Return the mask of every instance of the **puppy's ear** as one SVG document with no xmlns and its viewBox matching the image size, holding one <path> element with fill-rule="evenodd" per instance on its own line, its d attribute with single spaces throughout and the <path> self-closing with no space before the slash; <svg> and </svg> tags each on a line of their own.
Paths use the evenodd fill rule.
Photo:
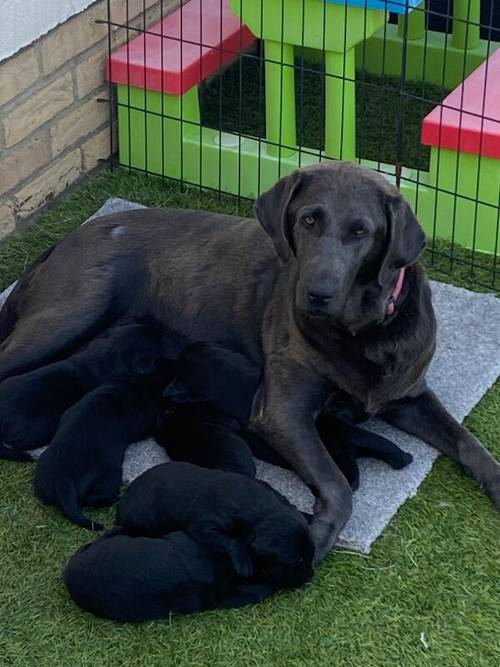
<svg viewBox="0 0 500 667">
<path fill-rule="evenodd" d="M 169 384 L 165 389 L 162 395 L 162 397 L 168 399 L 169 402 L 181 404 L 193 402 L 191 395 L 189 391 L 182 381 L 176 379 Z"/>
<path fill-rule="evenodd" d="M 144 353 L 139 352 L 133 356 L 131 364 L 132 370 L 135 373 L 139 375 L 145 375 L 153 372 L 157 365 L 157 358 L 153 355 L 145 351 Z"/>
<path fill-rule="evenodd" d="M 385 203 L 387 222 L 386 242 L 377 281 L 381 287 L 387 286 L 398 269 L 413 263 L 419 258 L 425 247 L 425 235 L 410 207 L 401 196 L 387 196 Z"/>
<path fill-rule="evenodd" d="M 271 189 L 264 193 L 256 200 L 254 210 L 258 220 L 273 242 L 279 258 L 284 262 L 289 258 L 291 249 L 293 249 L 293 241 L 288 216 L 288 209 L 299 188 L 302 177 L 300 171 L 296 170 L 290 175 L 280 179 Z"/>
<path fill-rule="evenodd" d="M 202 521 L 197 525 L 192 526 L 188 531 L 191 536 L 198 541 L 227 556 L 231 562 L 234 571 L 238 576 L 247 578 L 251 576 L 253 572 L 253 565 L 248 546 L 249 535 L 250 531 L 245 522 L 241 521 L 236 517 L 226 525 L 222 522 L 214 521 Z"/>
</svg>

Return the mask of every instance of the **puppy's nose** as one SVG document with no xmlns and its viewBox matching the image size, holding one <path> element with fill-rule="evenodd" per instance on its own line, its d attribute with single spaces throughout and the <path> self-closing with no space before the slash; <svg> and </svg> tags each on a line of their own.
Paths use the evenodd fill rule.
<svg viewBox="0 0 500 667">
<path fill-rule="evenodd" d="M 316 307 L 323 307 L 327 305 L 331 300 L 333 296 L 326 294 L 312 291 L 308 291 L 308 297 L 310 304 Z"/>
</svg>

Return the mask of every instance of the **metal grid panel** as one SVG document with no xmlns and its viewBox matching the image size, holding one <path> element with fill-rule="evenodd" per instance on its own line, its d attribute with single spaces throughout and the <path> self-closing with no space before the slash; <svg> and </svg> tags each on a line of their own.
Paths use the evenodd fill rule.
<svg viewBox="0 0 500 667">
<path fill-rule="evenodd" d="M 467 271 L 481 286 L 498 289 L 500 241 L 500 157 L 496 153 L 496 140 L 500 141 L 500 108 L 495 96 L 500 89 L 500 59 L 492 56 L 500 44 L 500 0 L 425 0 L 416 6 L 405 0 L 281 0 L 188 0 L 164 21 L 152 26 L 130 20 L 126 1 L 125 23 L 116 20 L 108 1 L 111 112 L 118 116 L 118 146 L 111 146 L 120 165 L 188 185 L 235 195 L 238 201 L 252 199 L 293 168 L 326 159 L 352 159 L 381 171 L 403 191 L 429 235 L 429 259 L 442 272 Z M 422 122 L 433 111 L 434 132 L 430 147 L 421 143 Z M 126 32 L 127 41 L 117 55 L 111 33 L 117 28 Z M 172 94 L 169 77 L 179 76 L 180 92 Z M 462 138 L 471 124 L 475 149 Z M 113 58 L 126 64 L 119 77 L 115 74 Z M 450 143 L 452 135 L 458 137 L 456 147 Z M 452 105 L 446 98 L 455 89 Z M 481 66 L 482 73 L 470 75 Z"/>
</svg>

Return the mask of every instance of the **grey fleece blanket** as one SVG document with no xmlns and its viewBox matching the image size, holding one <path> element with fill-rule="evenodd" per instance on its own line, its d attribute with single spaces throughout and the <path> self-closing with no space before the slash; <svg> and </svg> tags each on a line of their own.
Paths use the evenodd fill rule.
<svg viewBox="0 0 500 667">
<path fill-rule="evenodd" d="M 500 300 L 491 295 L 480 294 L 433 281 L 432 288 L 434 305 L 438 320 L 437 350 L 428 374 L 429 384 L 455 418 L 461 422 L 500 375 Z M 369 552 L 371 545 L 407 498 L 412 497 L 431 469 L 438 453 L 418 439 L 407 435 L 377 420 L 367 423 L 367 428 L 388 437 L 414 456 L 413 463 L 404 470 L 394 471 L 383 463 L 369 459 L 360 460 L 361 476 L 360 488 L 354 496 L 353 515 L 339 537 L 339 545 L 365 553 Z M 301 510 L 310 511 L 314 502 L 311 493 L 294 473 L 257 461 L 258 477 L 266 481 L 283 494 Z M 166 453 L 151 439 L 129 446 L 123 470 L 123 480 L 129 482 L 151 466 L 167 460 Z M 138 208 L 138 204 L 118 199 L 109 199 L 93 217 L 129 208 Z M 0 307 L 7 294 L 7 290 L 0 297 Z"/>
</svg>

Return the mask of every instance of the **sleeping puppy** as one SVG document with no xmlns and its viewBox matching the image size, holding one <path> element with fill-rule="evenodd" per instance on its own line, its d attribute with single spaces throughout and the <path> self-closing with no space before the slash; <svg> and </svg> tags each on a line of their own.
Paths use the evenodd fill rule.
<svg viewBox="0 0 500 667">
<path fill-rule="evenodd" d="M 241 436 L 243 426 L 247 422 L 253 397 L 260 378 L 260 369 L 243 355 L 214 344 L 195 343 L 185 348 L 177 360 L 175 380 L 164 391 L 164 397 L 172 408 L 158 418 L 155 436 L 158 443 L 163 446 L 171 459 L 190 462 L 200 466 L 244 474 L 255 477 L 256 471 L 251 449 Z"/>
<path fill-rule="evenodd" d="M 143 374 L 151 371 L 160 351 L 161 329 L 154 321 L 129 318 L 108 329 L 90 342 L 85 348 L 68 358 L 22 375 L 11 377 L 0 384 L 0 458 L 23 461 L 32 459 L 24 450 L 34 449 L 47 445 L 53 437 L 62 414 L 87 393 L 104 382 L 128 373 Z"/>
<path fill-rule="evenodd" d="M 111 505 L 117 500 L 121 483 L 123 458 L 128 445 L 146 436 L 153 427 L 161 398 L 161 391 L 165 383 L 168 363 L 164 363 L 159 370 L 142 377 L 125 377 L 97 388 L 88 394 L 63 415 L 56 433 L 49 447 L 41 456 L 37 465 L 34 483 L 35 494 L 45 504 L 58 505 L 71 521 L 84 528 L 99 530 L 104 526 L 93 522 L 82 514 L 81 505 L 98 506 Z"/>
<path fill-rule="evenodd" d="M 409 465 L 413 459 L 412 455 L 403 450 L 387 438 L 349 423 L 338 417 L 333 413 L 326 413 L 317 417 L 316 428 L 325 447 L 348 481 L 353 491 L 359 489 L 360 475 L 357 460 L 364 457 L 373 458 L 383 461 L 395 469 L 401 469 Z M 283 468 L 293 469 L 289 462 L 267 444 L 261 437 L 250 431 L 244 431 L 244 437 L 251 449 L 254 456 L 259 459 Z"/>
<path fill-rule="evenodd" d="M 177 405 L 172 414 L 168 411 L 158 418 L 155 439 L 165 450 L 171 460 L 189 462 L 203 467 L 238 473 L 255 477 L 256 471 L 252 451 L 241 435 L 241 425 L 237 419 L 219 412 L 208 403 Z"/>
<path fill-rule="evenodd" d="M 107 532 L 97 540 L 82 547 L 72 556 L 64 572 L 64 581 L 72 598 L 81 608 L 98 616 L 125 622 L 140 622 L 168 617 L 170 613 L 185 614 L 220 607 L 236 607 L 258 602 L 272 593 L 271 588 L 264 585 L 250 584 L 236 576 L 227 557 L 196 541 L 185 532 L 173 532 L 162 538 L 130 537 L 122 534 L 120 530 L 116 529 Z"/>
<path fill-rule="evenodd" d="M 306 582 L 312 575 L 313 545 L 307 521 L 289 502 L 265 483 L 243 475 L 199 467 L 188 463 L 170 462 L 150 468 L 132 483 L 118 505 L 116 521 L 126 535 L 160 537 L 172 531 L 183 530 L 196 540 L 229 557 L 237 575 L 252 578 L 253 583 L 264 583 L 276 589 L 298 586 Z"/>
<path fill-rule="evenodd" d="M 175 407 L 173 411 L 167 411 L 157 420 L 156 440 L 164 447 L 171 460 L 192 462 L 197 465 L 255 476 L 253 456 L 278 466 L 291 469 L 290 464 L 258 436 L 245 429 L 254 394 L 260 380 L 260 369 L 243 355 L 214 344 L 194 343 L 184 349 L 177 360 L 175 380 L 165 390 L 164 397 Z M 403 468 L 412 461 L 412 457 L 386 438 L 343 421 L 331 412 L 318 417 L 316 425 L 324 444 L 354 490 L 359 487 L 359 470 L 356 459 L 363 456 L 370 456 L 385 461 L 394 468 Z"/>
<path fill-rule="evenodd" d="M 385 462 L 394 469 L 399 470 L 409 465 L 413 460 L 413 456 L 399 447 L 389 439 L 343 420 L 331 412 L 320 415 L 316 422 L 316 427 L 324 445 L 346 476 L 354 491 L 359 487 L 359 470 L 357 459 L 365 457 L 372 458 Z"/>
</svg>

